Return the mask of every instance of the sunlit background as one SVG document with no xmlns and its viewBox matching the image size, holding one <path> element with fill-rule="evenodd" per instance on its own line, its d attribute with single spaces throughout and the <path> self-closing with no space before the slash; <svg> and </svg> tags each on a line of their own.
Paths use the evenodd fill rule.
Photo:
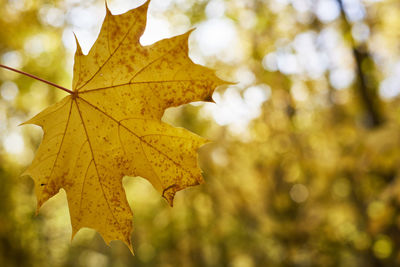
<svg viewBox="0 0 400 267">
<path fill-rule="evenodd" d="M 237 84 L 218 88 L 213 96 L 216 103 L 195 103 L 167 110 L 163 121 L 183 127 L 214 141 L 200 149 L 200 163 L 207 183 L 178 193 L 172 209 L 143 178 L 125 177 L 123 181 L 134 216 L 133 244 L 136 256 L 132 257 L 126 246 L 117 240 L 108 247 L 94 230 L 82 229 L 71 243 L 71 228 L 65 192 L 61 192 L 46 203 L 37 216 L 33 181 L 22 173 L 31 162 L 43 135 L 38 126 L 17 126 L 66 94 L 47 85 L 0 68 L 0 266 L 78 266 L 99 267 L 114 266 L 225 266 L 242 267 L 265 266 L 400 266 L 400 1 L 393 0 L 151 0 L 147 28 L 141 40 L 143 46 L 196 28 L 190 37 L 190 57 L 194 62 L 216 69 L 219 77 Z M 105 14 L 104 0 L 77 1 L 0 0 L 0 63 L 28 72 L 70 89 L 75 48 L 74 32 L 86 54 L 97 37 Z M 145 1 L 109 0 L 108 5 L 113 14 L 118 14 L 140 5 Z"/>
</svg>

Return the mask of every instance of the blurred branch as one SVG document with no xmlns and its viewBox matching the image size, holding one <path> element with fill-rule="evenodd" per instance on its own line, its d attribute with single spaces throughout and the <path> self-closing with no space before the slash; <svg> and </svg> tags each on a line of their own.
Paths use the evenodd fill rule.
<svg viewBox="0 0 400 267">
<path fill-rule="evenodd" d="M 370 57 L 369 53 L 363 45 L 356 45 L 353 38 L 350 33 L 349 37 L 356 65 L 358 80 L 358 86 L 357 86 L 359 95 L 364 106 L 368 117 L 368 121 L 367 126 L 373 128 L 380 126 L 384 121 L 383 115 L 381 113 L 380 108 L 380 100 L 377 95 L 376 90 L 368 81 L 372 77 L 369 77 L 364 71 L 362 67 L 363 62 Z M 342 18 L 345 24 L 346 28 L 350 30 L 351 26 L 346 16 L 342 0 L 337 0 L 340 8 Z"/>
</svg>

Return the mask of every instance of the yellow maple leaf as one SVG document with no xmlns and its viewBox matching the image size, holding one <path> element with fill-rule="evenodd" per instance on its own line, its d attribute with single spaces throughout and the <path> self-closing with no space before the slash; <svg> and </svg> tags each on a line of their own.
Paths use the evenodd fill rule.
<svg viewBox="0 0 400 267">
<path fill-rule="evenodd" d="M 206 140 L 182 128 L 176 128 L 160 121 L 165 109 L 194 101 L 212 101 L 211 96 L 216 86 L 226 83 L 215 76 L 213 71 L 192 62 L 188 56 L 188 38 L 190 31 L 182 35 L 160 41 L 150 46 L 141 46 L 139 40 L 145 28 L 148 3 L 120 15 L 112 15 L 108 9 L 98 38 L 88 54 L 84 56 L 77 40 L 77 50 L 75 56 L 73 88 L 70 94 L 57 103 L 44 110 L 26 123 L 40 125 L 44 131 L 43 140 L 30 167 L 24 172 L 34 178 L 36 186 L 35 190 L 38 202 L 38 209 L 62 188 L 66 190 L 74 236 L 81 227 L 89 227 L 98 231 L 108 245 L 111 240 L 122 240 L 131 250 L 132 213 L 127 201 L 122 182 L 124 175 L 145 177 L 152 184 L 172 206 L 174 196 L 177 191 L 204 182 L 197 161 L 197 150 Z"/>
</svg>

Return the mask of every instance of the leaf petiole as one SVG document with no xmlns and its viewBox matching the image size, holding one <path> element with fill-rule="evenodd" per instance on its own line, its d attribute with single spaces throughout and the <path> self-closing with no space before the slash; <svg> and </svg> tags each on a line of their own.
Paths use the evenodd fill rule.
<svg viewBox="0 0 400 267">
<path fill-rule="evenodd" d="M 25 75 L 29 77 L 40 81 L 44 83 L 48 84 L 64 91 L 72 95 L 74 94 L 74 92 L 68 89 L 51 82 L 40 78 L 31 74 L 15 69 L 4 65 L 0 64 L 0 67 L 3 68 L 19 73 Z"/>
</svg>

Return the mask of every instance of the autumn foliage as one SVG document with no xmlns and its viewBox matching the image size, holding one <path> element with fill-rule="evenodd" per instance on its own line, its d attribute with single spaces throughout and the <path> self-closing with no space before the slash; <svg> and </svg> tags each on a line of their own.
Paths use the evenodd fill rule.
<svg viewBox="0 0 400 267">
<path fill-rule="evenodd" d="M 400 267 L 400 198 L 399 39 L 400 11 L 397 0 L 375 1 L 343 0 L 288 1 L 276 0 L 198 0 L 106 1 L 113 15 L 105 7 L 104 0 L 0 1 L 0 180 L 0 266 L 60 267 L 153 266 L 314 267 Z M 2 68 L 5 65 L 55 83 L 59 88 Z M 176 190 L 202 181 L 206 183 L 179 192 L 171 200 Z M 214 69 L 219 79 L 238 82 L 225 86 L 207 66 Z M 127 25 L 132 27 L 131 35 L 123 36 Z M 30 122 L 43 126 L 29 124 L 17 126 L 31 118 Z M 132 240 L 135 256 L 128 250 Z"/>
<path fill-rule="evenodd" d="M 188 40 L 189 32 L 180 36 L 160 41 L 150 46 L 143 46 L 138 42 L 145 28 L 148 1 L 144 5 L 115 17 L 108 9 L 99 37 L 87 56 L 83 54 L 78 42 L 75 57 L 73 87 L 72 93 L 25 123 L 40 125 L 44 131 L 44 138 L 32 164 L 25 173 L 33 177 L 36 184 L 36 194 L 38 201 L 38 208 L 62 188 L 66 189 L 71 217 L 73 237 L 81 227 L 90 227 L 100 232 L 107 244 L 112 240 L 122 240 L 133 250 L 131 245 L 132 215 L 122 184 L 122 178 L 127 175 L 145 177 L 158 190 L 172 207 L 175 192 L 204 182 L 198 167 L 196 151 L 206 140 L 182 128 L 176 128 L 160 121 L 165 109 L 195 101 L 211 101 L 214 88 L 224 83 L 215 76 L 211 70 L 193 63 L 188 56 Z"/>
</svg>

